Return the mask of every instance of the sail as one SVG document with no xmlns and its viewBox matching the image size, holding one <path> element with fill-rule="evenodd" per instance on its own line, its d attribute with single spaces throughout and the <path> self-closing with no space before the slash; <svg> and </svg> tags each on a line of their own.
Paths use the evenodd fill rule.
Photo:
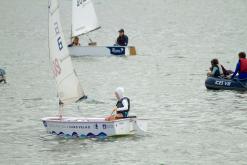
<svg viewBox="0 0 247 165">
<path fill-rule="evenodd" d="M 74 102 L 75 102 L 84 96 L 84 93 L 77 76 L 72 64 L 71 58 L 69 55 L 68 49 L 65 41 L 64 38 L 60 21 L 59 9 L 59 5 L 57 1 L 58 0 L 49 0 L 49 45 L 50 57 L 53 73 L 56 81 L 58 94 L 59 98 L 62 103 L 67 104 Z"/>
<path fill-rule="evenodd" d="M 90 0 L 72 0 L 72 37 L 82 35 L 80 34 L 85 34 L 89 32 L 97 29 L 100 28 L 92 1 Z"/>
</svg>

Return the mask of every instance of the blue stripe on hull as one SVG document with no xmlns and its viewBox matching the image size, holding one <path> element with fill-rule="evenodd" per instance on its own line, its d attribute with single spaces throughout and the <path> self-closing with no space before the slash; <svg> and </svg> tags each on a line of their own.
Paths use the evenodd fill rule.
<svg viewBox="0 0 247 165">
<path fill-rule="evenodd" d="M 54 131 L 50 132 L 49 133 L 51 134 L 63 137 L 74 137 L 78 138 L 76 137 L 85 138 L 92 138 L 103 137 L 107 137 L 107 134 L 103 132 L 100 132 L 100 133 L 96 135 L 92 133 L 91 132 L 86 135 L 81 134 L 80 136 L 77 132 L 73 132 L 70 136 L 70 134 L 65 134 L 62 132 L 57 133 Z"/>
</svg>

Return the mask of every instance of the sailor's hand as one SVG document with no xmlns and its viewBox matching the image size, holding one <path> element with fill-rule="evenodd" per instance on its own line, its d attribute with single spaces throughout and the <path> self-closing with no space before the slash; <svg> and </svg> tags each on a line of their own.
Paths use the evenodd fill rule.
<svg viewBox="0 0 247 165">
<path fill-rule="evenodd" d="M 114 112 L 118 110 L 117 109 L 116 106 L 112 111 L 111 115 L 113 115 Z"/>
</svg>

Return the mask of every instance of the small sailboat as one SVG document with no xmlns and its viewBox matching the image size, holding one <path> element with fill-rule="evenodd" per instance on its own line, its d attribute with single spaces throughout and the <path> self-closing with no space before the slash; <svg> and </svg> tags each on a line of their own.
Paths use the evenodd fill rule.
<svg viewBox="0 0 247 165">
<path fill-rule="evenodd" d="M 53 73 L 56 81 L 57 90 L 59 99 L 59 116 L 51 117 L 45 117 L 41 119 L 48 133 L 56 135 L 64 136 L 83 137 L 113 136 L 124 135 L 128 135 L 138 133 L 143 133 L 147 126 L 147 123 L 145 119 L 139 119 L 134 116 L 126 118 L 116 120 L 112 121 L 106 121 L 105 118 L 68 117 L 63 117 L 63 107 L 81 100 L 86 98 L 84 92 L 74 69 L 72 63 L 71 58 L 69 54 L 68 49 L 65 43 L 59 16 L 59 5 L 57 0 L 49 0 L 49 50 Z"/>
<path fill-rule="evenodd" d="M 73 37 L 77 37 L 81 35 L 85 35 L 100 28 L 96 14 L 93 4 L 94 3 L 90 0 L 72 0 L 72 13 L 71 38 Z M 120 56 L 125 55 L 125 56 L 132 55 L 136 55 L 136 50 L 134 46 L 97 46 L 96 42 L 94 42 L 89 38 L 90 42 L 88 46 L 77 46 L 69 47 L 69 51 L 71 56 L 80 56 L 91 55 L 95 56 L 110 55 L 116 55 Z"/>
</svg>

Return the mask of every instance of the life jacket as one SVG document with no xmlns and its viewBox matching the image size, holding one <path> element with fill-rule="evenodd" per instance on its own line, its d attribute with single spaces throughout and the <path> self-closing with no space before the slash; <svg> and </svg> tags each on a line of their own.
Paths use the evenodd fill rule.
<svg viewBox="0 0 247 165">
<path fill-rule="evenodd" d="M 212 74 L 212 77 L 217 77 L 221 76 L 219 66 L 217 65 L 215 66 L 210 68 L 211 71 L 213 71 L 214 67 L 218 69 L 216 71 L 213 76 Z"/>
<path fill-rule="evenodd" d="M 243 58 L 242 57 L 239 61 L 240 65 L 240 73 L 247 73 L 247 59 Z"/>
<path fill-rule="evenodd" d="M 128 103 L 128 109 L 126 110 L 121 111 L 117 111 L 117 114 L 122 114 L 123 118 L 128 118 L 128 113 L 130 109 L 130 102 L 129 98 L 125 97 L 124 97 L 118 101 L 116 105 L 118 107 L 116 108 L 121 108 L 125 106 L 122 104 L 122 101 L 125 99 L 127 99 Z"/>
</svg>

